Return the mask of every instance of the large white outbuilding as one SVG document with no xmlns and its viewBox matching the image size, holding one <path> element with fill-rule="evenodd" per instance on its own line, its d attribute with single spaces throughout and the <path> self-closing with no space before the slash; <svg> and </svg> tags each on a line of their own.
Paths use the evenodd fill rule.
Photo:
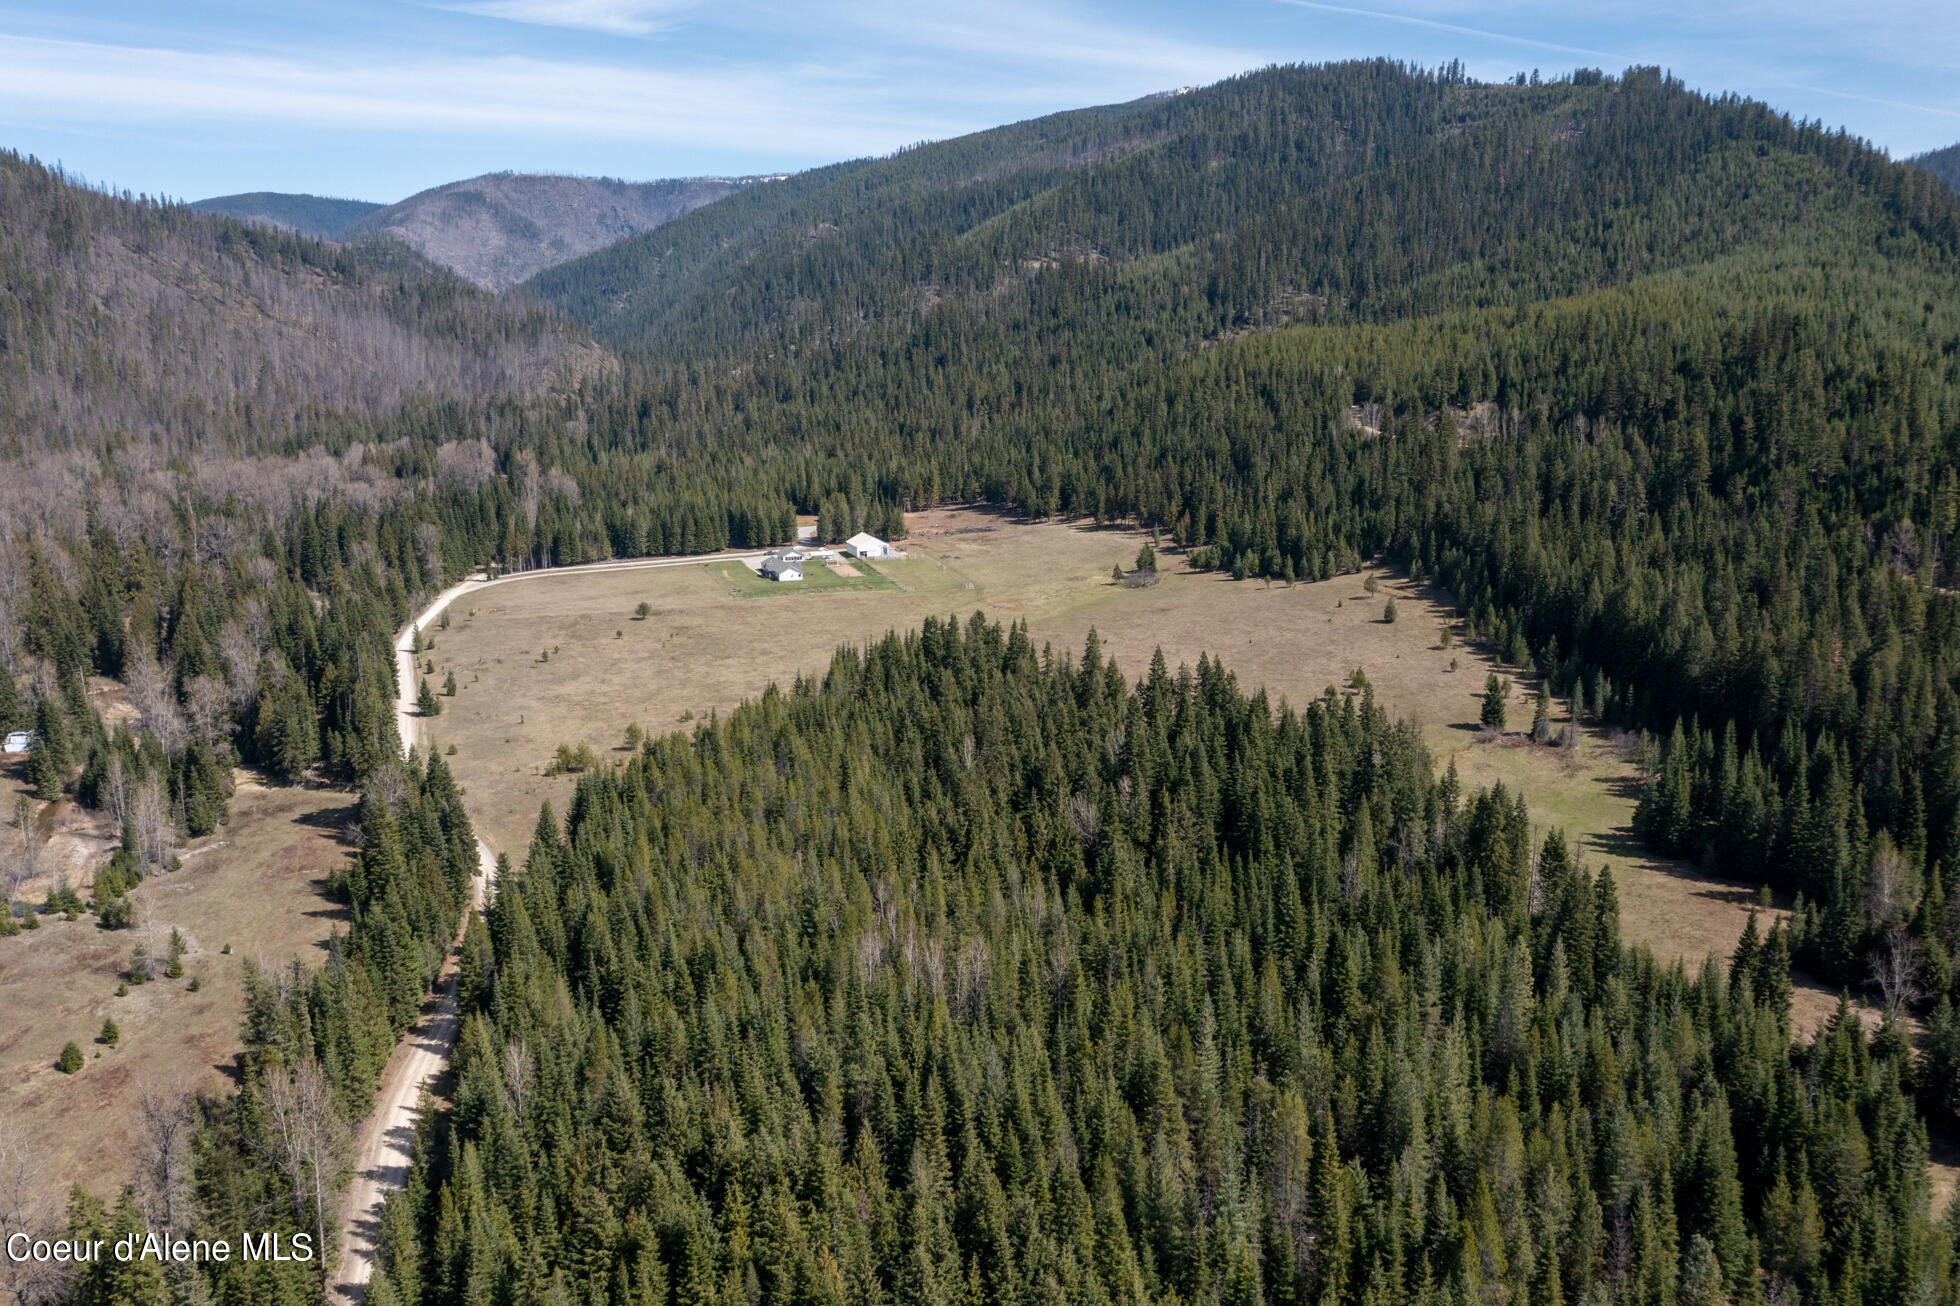
<svg viewBox="0 0 1960 1306">
<path fill-rule="evenodd" d="M 859 532 L 848 539 L 845 543 L 843 551 L 847 556 L 871 559 L 884 559 L 892 556 L 891 546 L 886 542 L 865 532 Z"/>
</svg>

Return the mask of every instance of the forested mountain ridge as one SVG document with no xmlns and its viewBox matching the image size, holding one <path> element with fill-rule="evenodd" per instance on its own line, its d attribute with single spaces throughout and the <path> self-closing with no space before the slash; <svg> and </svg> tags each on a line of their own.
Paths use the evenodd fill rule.
<svg viewBox="0 0 1960 1306">
<path fill-rule="evenodd" d="M 1913 157 L 1908 162 L 1913 166 L 1924 170 L 1937 177 L 1956 191 L 1960 191 L 1960 143 Z"/>
<path fill-rule="evenodd" d="M 494 173 L 433 188 L 362 216 L 344 230 L 348 239 L 374 233 L 394 237 L 473 284 L 492 290 L 503 290 L 545 269 L 650 229 L 756 183 L 754 178 L 690 178 L 631 183 L 611 179 L 536 174 Z"/>
<path fill-rule="evenodd" d="M 11 457 L 48 449 L 98 449 L 110 441 L 181 452 L 202 441 L 258 449 L 324 415 L 376 417 L 394 413 L 410 395 L 466 397 L 535 393 L 554 378 L 568 381 L 606 364 L 584 333 L 534 303 L 498 301 L 467 286 L 405 248 L 378 240 L 358 247 L 331 247 L 311 238 L 167 204 L 80 188 L 33 160 L 0 153 L 0 453 Z"/>
<path fill-rule="evenodd" d="M 1883 185 L 1898 222 L 1952 247 L 1951 204 L 1931 210 L 1910 175 L 1852 140 L 1789 122 L 1758 104 L 1693 96 L 1652 70 L 1526 86 L 1484 86 L 1380 63 L 1268 70 L 1181 95 L 1060 115 L 805 175 L 543 274 L 532 285 L 619 349 L 667 359 L 744 353 L 762 340 L 803 350 L 836 347 L 861 334 L 876 349 L 930 326 L 938 336 L 981 329 L 1139 333 L 1160 345 L 1293 320 L 1371 320 L 1572 293 L 1777 240 L 1813 200 Z M 1093 323 L 1079 317 L 1084 296 L 1111 301 Z"/>
<path fill-rule="evenodd" d="M 535 277 L 530 288 L 624 347 L 700 353 L 734 345 L 748 326 L 744 312 L 772 321 L 799 292 L 788 283 L 769 279 L 803 256 L 849 262 L 822 272 L 824 283 L 840 288 L 870 261 L 898 251 L 915 230 L 949 223 L 960 230 L 1038 192 L 1075 165 L 1135 151 L 1155 128 L 1147 106 L 1168 102 L 1163 96 L 1131 104 L 1078 110 L 907 150 L 888 160 L 855 160 L 792 175 Z M 727 320 L 707 315 L 710 302 L 747 296 Z"/>
<path fill-rule="evenodd" d="M 188 207 L 200 212 L 211 213 L 288 229 L 325 240 L 338 240 L 352 223 L 384 207 L 381 203 L 299 193 L 251 192 L 192 201 Z"/>
</svg>

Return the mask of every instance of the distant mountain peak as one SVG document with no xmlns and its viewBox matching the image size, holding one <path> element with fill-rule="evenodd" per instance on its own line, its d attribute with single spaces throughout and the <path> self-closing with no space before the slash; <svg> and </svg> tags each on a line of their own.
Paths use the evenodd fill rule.
<svg viewBox="0 0 1960 1306">
<path fill-rule="evenodd" d="M 499 172 L 437 186 L 365 215 L 345 228 L 346 237 L 369 234 L 392 235 L 477 286 L 500 291 L 537 273 L 648 230 L 764 179 L 733 177 L 682 178 L 633 183 L 610 178 Z"/>
</svg>

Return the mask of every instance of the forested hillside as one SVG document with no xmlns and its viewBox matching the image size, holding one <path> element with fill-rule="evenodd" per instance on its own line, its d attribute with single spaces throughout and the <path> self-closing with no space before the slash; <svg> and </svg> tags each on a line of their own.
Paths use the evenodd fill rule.
<svg viewBox="0 0 1960 1306">
<path fill-rule="evenodd" d="M 223 819 L 232 763 L 361 785 L 368 796 L 355 929 L 328 970 L 261 989 L 240 1096 L 206 1108 L 199 1219 L 321 1221 L 320 1197 L 274 1163 L 264 1095 L 311 1067 L 351 1109 L 459 913 L 467 826 L 439 758 L 399 762 L 390 636 L 423 597 L 477 565 L 517 568 L 789 539 L 796 511 L 893 532 L 910 508 L 976 498 L 1034 517 L 1136 518 L 1237 577 L 1326 577 L 1377 557 L 1447 582 L 1476 633 L 1598 719 L 1648 738 L 1641 833 L 1653 847 L 1802 896 L 1788 929 L 1752 939 L 1731 976 L 1669 974 L 1616 945 L 1610 896 L 1554 841 L 1527 846 L 1515 795 L 1458 795 L 1375 710 L 1325 702 L 1281 718 L 1208 667 L 1190 683 L 1057 666 L 998 629 L 934 626 L 587 781 L 564 829 L 552 819 L 469 951 L 469 1024 L 453 1130 L 429 1133 L 375 1301 L 1148 1298 L 1159 1300 L 1955 1302 L 1952 1229 L 1928 1224 L 1914 1105 L 1942 1132 L 1960 1120 L 1960 561 L 1960 202 L 1928 172 L 1748 102 L 1696 96 L 1650 70 L 1499 87 L 1377 63 L 1270 70 L 1186 94 L 1058 116 L 751 188 L 530 283 L 627 357 L 617 369 L 547 305 L 472 291 L 397 246 L 352 249 L 81 189 L 11 155 L 0 169 L 0 728 L 36 728 L 35 786 L 133 819 L 92 908 L 112 927 L 123 888 Z M 1785 988 L 1790 961 L 1882 996 L 1890 1019 L 1789 1047 Z M 305 1273 L 228 1270 L 208 1282 L 224 1301 L 302 1299 Z M 120 676 L 138 716 L 111 731 L 88 700 L 86 674 Z"/>
<path fill-rule="evenodd" d="M 1854 1017 L 1792 1049 L 1786 938 L 1692 978 L 1621 947 L 1611 879 L 1580 866 L 1556 831 L 1538 847 L 1514 795 L 1462 792 L 1364 694 L 1278 714 L 1211 662 L 1173 677 L 1160 661 L 1134 686 L 1090 644 L 1076 664 L 977 617 L 837 654 L 821 684 L 807 680 L 583 781 L 563 829 L 546 808 L 524 865 L 470 941 L 454 1114 L 388 1218 L 388 1267 L 370 1291 L 373 1306 L 503 1300 L 747 1302 L 1664 1302 L 1953 1300 L 1954 1232 L 1928 1223 L 1911 1053 L 1894 1025 L 1869 1048 Z"/>
<path fill-rule="evenodd" d="M 619 348 L 664 360 L 775 346 L 825 350 L 805 370 L 834 370 L 830 350 L 878 354 L 924 333 L 1014 357 L 1066 335 L 1077 348 L 1130 362 L 1139 346 L 1154 354 L 1226 332 L 1293 321 L 1379 320 L 1572 294 L 1822 229 L 1852 196 L 1877 196 L 1894 224 L 1950 250 L 1960 234 L 1940 188 L 1841 135 L 1791 123 L 1754 103 L 1696 97 L 1652 70 L 1526 86 L 1486 86 L 1377 63 L 1267 70 L 1189 93 L 1047 118 L 792 178 L 539 276 L 532 285 Z"/>
<path fill-rule="evenodd" d="M 337 241 L 352 223 L 383 207 L 380 203 L 304 194 L 269 192 L 251 192 L 192 201 L 189 207 L 196 211 L 227 216 L 246 221 L 287 228 L 302 234 Z"/>
<path fill-rule="evenodd" d="M 41 455 L 74 449 L 96 454 L 108 443 L 173 457 L 195 447 L 258 449 L 323 417 L 382 417 L 413 395 L 471 397 L 534 392 L 560 373 L 569 378 L 601 366 L 602 358 L 581 333 L 532 305 L 499 302 L 469 288 L 399 245 L 336 249 L 310 238 L 157 202 L 80 188 L 33 160 L 0 154 L 0 456 Z M 56 490 L 36 477 L 8 475 L 9 489 L 29 483 L 43 499 Z"/>
<path fill-rule="evenodd" d="M 1913 166 L 1931 173 L 1956 191 L 1960 191 L 1960 143 L 1917 156 L 1907 162 Z"/>
</svg>

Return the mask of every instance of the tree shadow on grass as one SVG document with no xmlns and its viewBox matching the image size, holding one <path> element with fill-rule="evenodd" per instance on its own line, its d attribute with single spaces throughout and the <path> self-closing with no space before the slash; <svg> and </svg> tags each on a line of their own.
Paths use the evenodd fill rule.
<svg viewBox="0 0 1960 1306">
<path fill-rule="evenodd" d="M 351 802 L 345 806 L 322 809 L 301 813 L 291 818 L 293 824 L 330 833 L 336 843 L 350 847 L 358 846 L 359 808 L 358 802 Z"/>
</svg>

